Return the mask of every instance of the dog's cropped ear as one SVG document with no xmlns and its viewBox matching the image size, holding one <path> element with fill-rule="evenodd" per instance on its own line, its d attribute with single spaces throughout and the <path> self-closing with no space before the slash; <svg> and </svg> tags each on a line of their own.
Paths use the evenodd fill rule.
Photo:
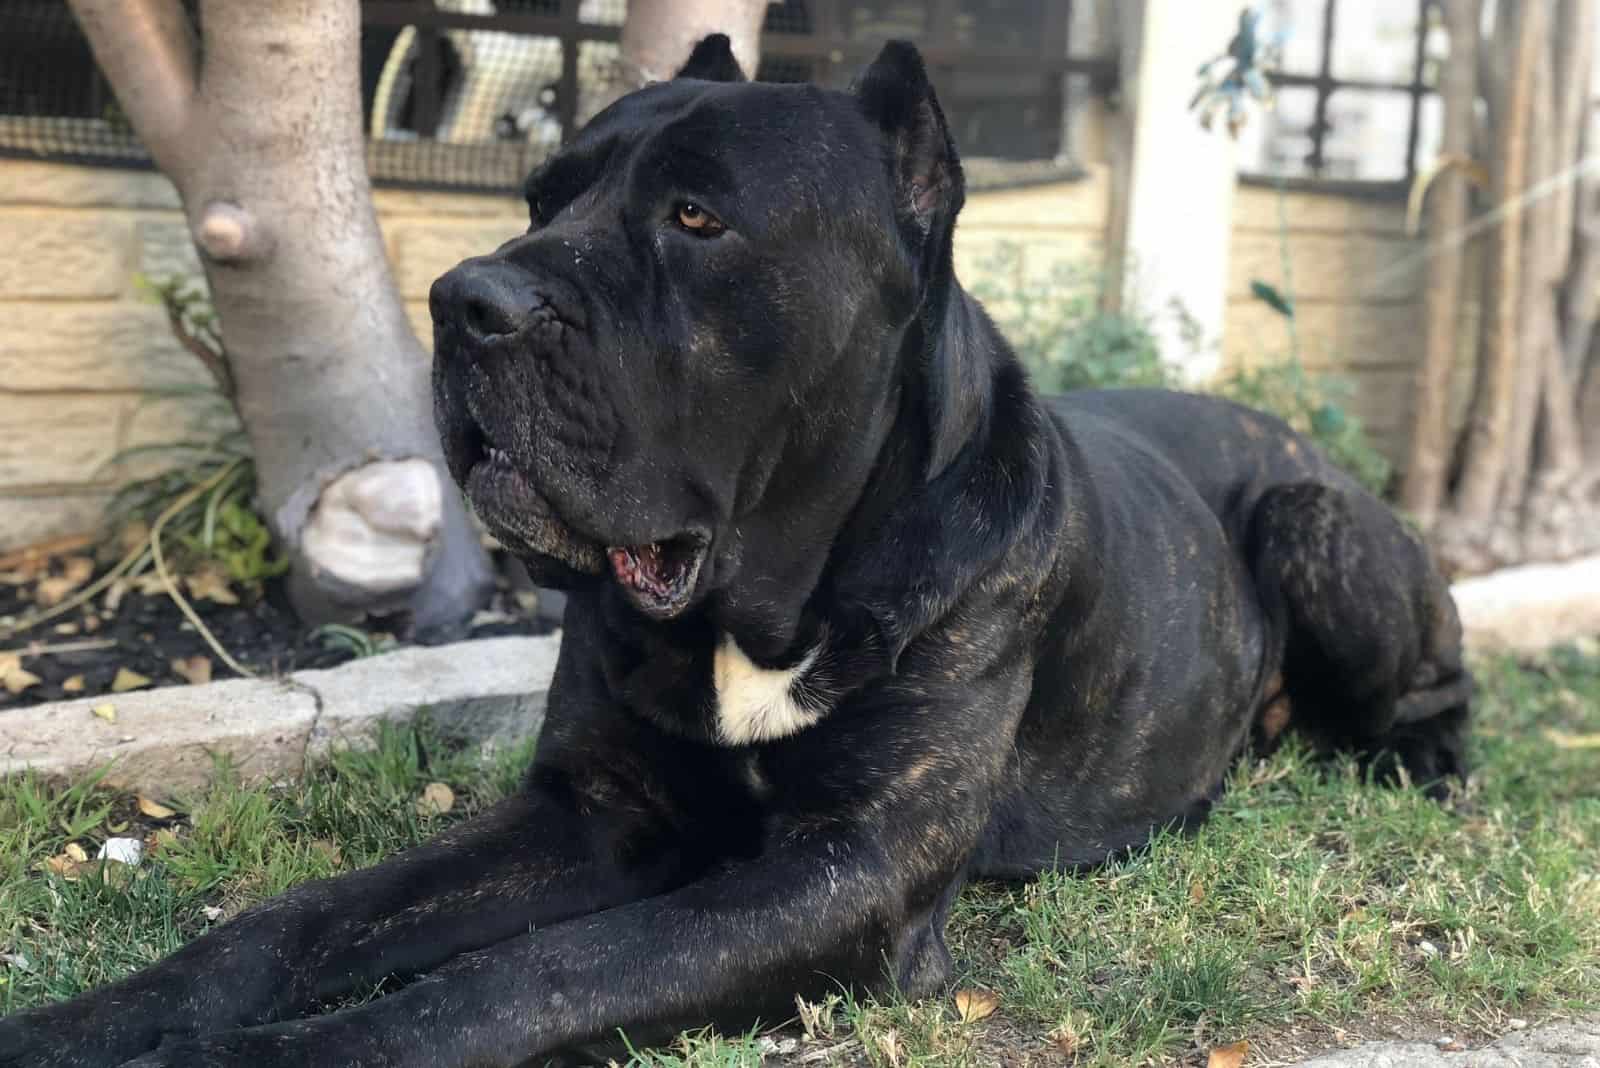
<svg viewBox="0 0 1600 1068">
<path fill-rule="evenodd" d="M 720 82 L 744 82 L 746 78 L 733 53 L 730 39 L 726 34 L 716 33 L 707 36 L 698 43 L 676 77 L 681 78 Z"/>
<path fill-rule="evenodd" d="M 964 176 L 946 122 L 918 49 L 907 41 L 890 41 L 858 81 L 854 92 L 864 112 L 882 131 L 888 143 L 895 168 L 897 211 L 916 224 L 925 237 L 940 224 L 952 220 L 964 201 Z"/>
</svg>

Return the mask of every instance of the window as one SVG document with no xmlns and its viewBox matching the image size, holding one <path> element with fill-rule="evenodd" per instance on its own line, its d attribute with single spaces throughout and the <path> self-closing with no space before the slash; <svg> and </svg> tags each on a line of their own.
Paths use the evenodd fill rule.
<svg viewBox="0 0 1600 1068">
<path fill-rule="evenodd" d="M 1269 0 L 1264 6 L 1263 33 L 1284 40 L 1282 68 L 1272 76 L 1278 95 L 1276 107 L 1247 127 L 1242 139 L 1242 167 L 1249 176 L 1353 182 L 1380 188 L 1406 186 L 1435 151 L 1440 133 L 1439 103 L 1436 94 L 1438 70 L 1448 46 L 1436 0 Z"/>
</svg>

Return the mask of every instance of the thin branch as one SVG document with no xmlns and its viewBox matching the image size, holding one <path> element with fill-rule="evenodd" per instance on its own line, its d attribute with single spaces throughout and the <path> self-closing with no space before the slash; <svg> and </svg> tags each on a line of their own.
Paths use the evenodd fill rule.
<svg viewBox="0 0 1600 1068">
<path fill-rule="evenodd" d="M 196 45 L 187 16 L 178 0 L 68 0 L 86 35 L 97 61 L 140 138 L 163 171 L 181 186 L 187 174 L 197 97 Z"/>
<path fill-rule="evenodd" d="M 170 327 L 174 336 L 207 370 L 216 382 L 219 392 L 232 404 L 235 400 L 235 387 L 230 367 L 225 358 L 204 341 L 189 330 L 177 305 L 169 300 L 163 300 Z"/>
</svg>

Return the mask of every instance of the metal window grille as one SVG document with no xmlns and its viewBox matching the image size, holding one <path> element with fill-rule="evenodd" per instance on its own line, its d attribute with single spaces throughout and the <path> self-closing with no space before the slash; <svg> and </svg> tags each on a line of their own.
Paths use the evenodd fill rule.
<svg viewBox="0 0 1600 1068">
<path fill-rule="evenodd" d="M 363 105 L 371 173 L 378 184 L 488 191 L 516 190 L 526 172 L 561 144 L 612 96 L 627 0 L 364 0 L 361 51 Z M 1060 155 L 1069 74 L 1106 82 L 1115 77 L 1114 61 L 1069 58 L 1070 0 L 780 0 L 769 5 L 759 79 L 843 86 L 889 37 L 910 37 L 922 48 L 959 142 L 966 155 L 1038 160 Z M 87 44 L 62 0 L 0 0 L 0 155 L 49 158 L 114 166 L 150 166 L 149 159 L 92 60 Z"/>
<path fill-rule="evenodd" d="M 1440 56 L 1434 54 L 1434 43 L 1444 41 L 1439 0 L 1384 0 L 1353 4 L 1350 0 L 1322 0 L 1320 5 L 1279 0 L 1277 8 L 1319 9 L 1314 25 L 1301 27 L 1299 33 L 1311 35 L 1313 62 L 1309 70 L 1303 64 L 1307 49 L 1298 50 L 1303 65 L 1287 62 L 1286 69 L 1270 75 L 1278 96 L 1278 106 L 1265 134 L 1268 139 L 1258 172 L 1247 176 L 1296 179 L 1314 187 L 1346 183 L 1381 190 L 1407 187 L 1422 164 L 1426 138 L 1437 133 L 1436 83 Z M 1406 78 L 1342 76 L 1338 68 L 1341 32 L 1350 33 L 1348 23 L 1401 10 L 1415 11 L 1415 21 L 1410 30 Z M 1366 123 L 1388 128 L 1372 132 L 1396 134 L 1391 138 L 1366 138 L 1372 143 L 1359 150 Z M 1396 145 L 1403 129 L 1403 149 Z M 1340 152 L 1339 141 L 1348 142 Z"/>
</svg>

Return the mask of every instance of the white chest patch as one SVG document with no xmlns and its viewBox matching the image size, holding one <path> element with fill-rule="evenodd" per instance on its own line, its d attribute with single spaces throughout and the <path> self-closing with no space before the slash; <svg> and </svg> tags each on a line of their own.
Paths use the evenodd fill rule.
<svg viewBox="0 0 1600 1068">
<path fill-rule="evenodd" d="M 820 648 L 813 649 L 799 664 L 787 669 L 767 669 L 753 663 L 730 635 L 724 635 L 714 654 L 713 672 L 717 704 L 717 728 L 720 739 L 728 745 L 743 745 L 785 737 L 813 725 L 826 710 L 815 701 L 802 701 L 798 695 L 803 677 L 816 661 Z"/>
</svg>

